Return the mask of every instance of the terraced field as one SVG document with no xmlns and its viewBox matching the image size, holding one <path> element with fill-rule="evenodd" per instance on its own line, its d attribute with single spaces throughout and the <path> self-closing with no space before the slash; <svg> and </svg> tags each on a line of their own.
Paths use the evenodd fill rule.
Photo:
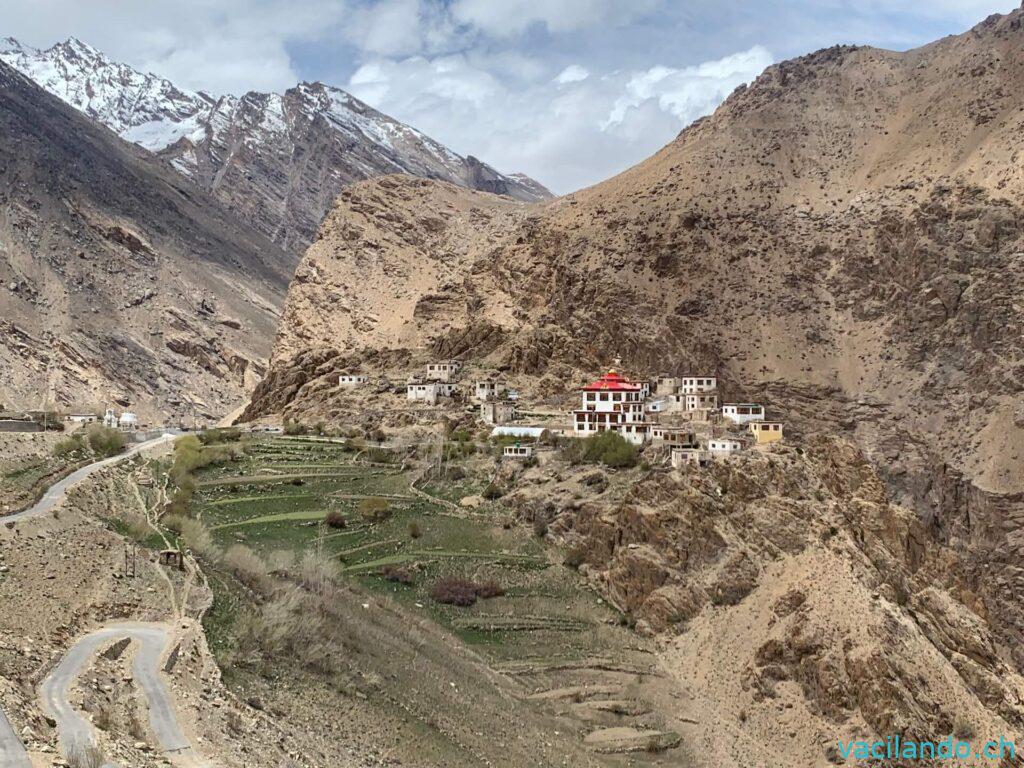
<svg viewBox="0 0 1024 768">
<path fill-rule="evenodd" d="M 426 496 L 410 488 L 416 472 L 403 467 L 398 456 L 393 463 L 371 462 L 342 444 L 266 436 L 249 445 L 246 460 L 198 472 L 195 510 L 221 547 L 241 542 L 264 555 L 286 548 L 298 553 L 316 547 L 336 558 L 341 571 L 372 590 L 386 594 L 417 611 L 425 612 L 468 642 L 484 647 L 495 661 L 562 658 L 584 658 L 608 645 L 607 633 L 619 631 L 619 615 L 579 585 L 577 576 L 523 526 L 502 528 L 503 510 L 494 502 L 475 512 L 457 510 L 453 505 L 461 496 L 477 494 L 486 484 L 470 472 L 458 482 L 425 484 Z M 451 576 L 498 584 L 506 594 L 465 607 L 442 606 L 429 598 L 430 587 L 440 579 Z M 360 515 L 359 503 L 368 498 L 387 500 L 387 518 L 371 522 Z M 343 515 L 345 528 L 329 527 L 324 521 L 330 511 Z M 401 570 L 402 581 L 389 580 L 383 572 Z"/>
</svg>

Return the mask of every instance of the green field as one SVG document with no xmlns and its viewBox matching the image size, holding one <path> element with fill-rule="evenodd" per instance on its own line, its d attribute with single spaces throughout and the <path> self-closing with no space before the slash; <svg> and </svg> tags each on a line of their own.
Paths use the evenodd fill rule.
<svg viewBox="0 0 1024 768">
<path fill-rule="evenodd" d="M 400 461 L 365 463 L 362 454 L 341 444 L 294 440 L 283 437 L 261 437 L 249 443 L 244 459 L 196 471 L 197 490 L 192 504 L 194 514 L 205 523 L 217 544 L 224 548 L 241 542 L 266 557 L 277 550 L 290 550 L 298 556 L 313 548 L 335 559 L 342 574 L 446 626 L 465 641 L 481 647 L 495 662 L 584 659 L 608 647 L 608 632 L 619 631 L 619 616 L 579 584 L 579 575 L 561 565 L 561 556 L 533 535 L 529 525 L 501 526 L 510 514 L 495 501 L 463 516 L 448 505 L 417 495 L 410 486 L 416 471 L 402 469 Z M 436 580 L 452 576 L 497 583 L 506 593 L 465 608 L 438 604 L 428 596 Z M 429 483 L 422 487 L 431 495 L 455 504 L 464 496 L 480 494 L 487 477 L 467 463 L 458 480 Z M 377 496 L 388 500 L 389 516 L 379 521 L 364 520 L 358 509 L 361 500 Z M 388 580 L 381 572 L 387 567 L 401 569 L 409 584 Z M 323 521 L 329 512 L 341 513 L 345 528 L 328 527 Z M 235 599 L 215 580 L 213 586 L 221 603 Z M 231 609 L 223 604 L 214 606 L 214 617 Z"/>
</svg>

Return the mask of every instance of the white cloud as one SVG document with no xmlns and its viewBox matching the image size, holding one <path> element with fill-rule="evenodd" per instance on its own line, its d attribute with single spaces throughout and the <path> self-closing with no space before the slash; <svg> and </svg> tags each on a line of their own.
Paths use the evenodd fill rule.
<svg viewBox="0 0 1024 768">
<path fill-rule="evenodd" d="M 636 72 L 621 71 L 594 77 L 579 65 L 566 67 L 559 75 L 522 83 L 498 75 L 505 69 L 484 56 L 413 57 L 399 61 L 377 61 L 359 68 L 347 86 L 356 95 L 388 113 L 417 126 L 462 153 L 481 157 L 505 172 L 525 172 L 561 193 L 591 184 L 644 159 L 673 138 L 689 122 L 712 111 L 737 85 L 751 80 L 772 61 L 766 48 L 758 47 L 689 68 L 654 67 Z"/>
<path fill-rule="evenodd" d="M 604 24 L 619 25 L 649 13 L 661 3 L 656 0 L 540 0 L 456 0 L 451 6 L 451 14 L 458 22 L 472 26 L 496 37 L 512 36 L 524 32 L 533 24 L 540 24 L 553 32 L 570 32 Z"/>
<path fill-rule="evenodd" d="M 574 64 L 566 67 L 555 79 L 555 82 L 562 84 L 569 83 L 579 82 L 587 79 L 590 74 L 588 70 L 578 65 Z"/>
</svg>

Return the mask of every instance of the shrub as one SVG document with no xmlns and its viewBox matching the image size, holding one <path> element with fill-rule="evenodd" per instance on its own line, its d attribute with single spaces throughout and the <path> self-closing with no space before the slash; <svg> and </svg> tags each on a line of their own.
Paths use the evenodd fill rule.
<svg viewBox="0 0 1024 768">
<path fill-rule="evenodd" d="M 338 510 L 330 510 L 324 518 L 324 524 L 328 527 L 334 529 L 343 529 L 347 527 L 347 522 L 343 513 Z"/>
<path fill-rule="evenodd" d="M 543 538 L 548 532 L 548 521 L 543 517 L 538 515 L 534 518 L 533 525 L 534 534 L 539 538 Z"/>
<path fill-rule="evenodd" d="M 232 572 L 238 580 L 254 591 L 261 592 L 266 590 L 269 584 L 268 578 L 269 572 L 268 568 L 260 556 L 251 549 L 243 545 L 237 544 L 232 546 L 224 553 L 223 562 Z"/>
<path fill-rule="evenodd" d="M 380 497 L 368 497 L 360 501 L 358 507 L 358 511 L 362 518 L 368 522 L 380 522 L 387 519 L 390 515 L 390 506 L 387 499 Z"/>
<path fill-rule="evenodd" d="M 390 582 L 408 585 L 413 584 L 415 580 L 413 572 L 409 568 L 393 565 L 385 565 L 380 572 L 381 577 Z"/>
<path fill-rule="evenodd" d="M 562 450 L 562 457 L 571 464 L 590 463 L 600 463 L 613 468 L 621 468 L 637 466 L 638 458 L 637 448 L 616 432 L 606 431 L 580 440 L 576 439 L 568 442 Z"/>
<path fill-rule="evenodd" d="M 499 486 L 492 482 L 488 484 L 488 485 L 481 494 L 484 499 L 493 500 L 500 498 L 503 494 L 503 492 Z"/>
<path fill-rule="evenodd" d="M 490 599 L 505 595 L 505 590 L 495 579 L 490 579 L 476 586 L 476 590 L 477 596 L 482 599 Z"/>
<path fill-rule="evenodd" d="M 284 434 L 289 435 L 306 435 L 309 429 L 304 425 L 292 419 L 286 419 L 284 425 Z"/>
<path fill-rule="evenodd" d="M 113 456 L 122 452 L 125 445 L 125 437 L 123 433 L 116 429 L 109 428 L 99 424 L 90 424 L 86 429 L 86 439 L 90 448 L 96 455 L 104 457 Z"/>
<path fill-rule="evenodd" d="M 98 748 L 91 744 L 80 745 L 80 744 L 73 747 L 68 755 L 68 765 L 72 768 L 101 768 L 106 762 L 105 758 Z"/>
<path fill-rule="evenodd" d="M 430 591 L 430 597 L 437 603 L 466 607 L 473 605 L 477 599 L 477 586 L 471 581 L 454 577 L 446 577 L 435 582 Z"/>
<path fill-rule="evenodd" d="M 418 539 L 422 536 L 422 532 L 419 525 L 416 521 L 411 521 L 408 526 L 408 533 L 411 539 Z"/>
<path fill-rule="evenodd" d="M 85 452 L 85 446 L 82 434 L 76 434 L 76 435 L 57 442 L 54 446 L 52 450 L 53 455 L 59 458 L 66 458 L 76 454 L 80 454 Z"/>
</svg>

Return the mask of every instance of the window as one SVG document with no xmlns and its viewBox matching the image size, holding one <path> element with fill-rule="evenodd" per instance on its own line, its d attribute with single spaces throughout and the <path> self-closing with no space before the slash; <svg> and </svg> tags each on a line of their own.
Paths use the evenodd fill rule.
<svg viewBox="0 0 1024 768">
<path fill-rule="evenodd" d="M 606 393 L 600 393 L 600 401 L 604 402 L 608 401 L 608 394 Z"/>
</svg>

